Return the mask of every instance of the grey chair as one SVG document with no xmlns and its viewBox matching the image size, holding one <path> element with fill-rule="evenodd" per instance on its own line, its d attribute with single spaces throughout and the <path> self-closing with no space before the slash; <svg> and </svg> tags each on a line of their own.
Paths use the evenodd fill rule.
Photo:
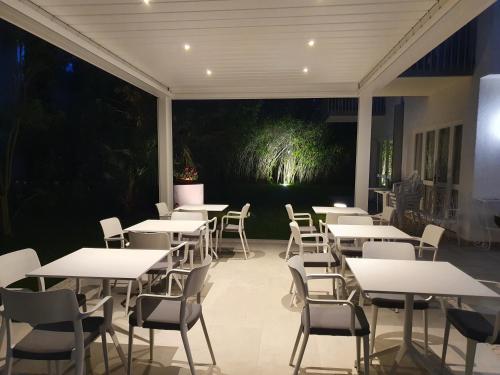
<svg viewBox="0 0 500 375">
<path fill-rule="evenodd" d="M 412 260 L 416 260 L 415 249 L 413 245 L 409 243 L 397 242 L 377 242 L 372 241 L 363 243 L 363 258 L 374 259 Z M 404 309 L 405 301 L 405 296 L 398 294 L 370 293 L 362 295 L 366 298 L 370 299 L 372 304 L 371 338 L 370 341 L 370 354 L 374 351 L 376 329 L 378 317 L 378 312 L 379 308 L 398 309 Z M 421 296 L 417 295 L 414 299 L 413 309 L 423 311 L 424 333 L 424 339 L 425 351 L 428 352 L 428 314 L 429 304 L 432 298 L 429 296 Z"/>
<path fill-rule="evenodd" d="M 182 294 L 177 296 L 146 294 L 140 295 L 137 299 L 135 310 L 129 317 L 128 375 L 132 374 L 132 354 L 134 331 L 134 327 L 141 327 L 150 329 L 150 359 L 153 360 L 154 334 L 154 329 L 180 331 L 187 357 L 191 373 L 195 375 L 195 369 L 187 336 L 187 332 L 200 320 L 207 343 L 210 354 L 214 365 L 216 364 L 215 358 L 210 341 L 202 311 L 201 298 L 201 293 L 210 265 L 212 261 L 212 257 L 208 254 L 205 258 L 201 266 L 188 270 L 173 269 L 168 272 L 167 278 L 175 274 L 183 275 L 187 276 Z M 196 302 L 188 302 L 188 298 L 196 295 Z"/>
<path fill-rule="evenodd" d="M 84 357 L 86 348 L 100 336 L 102 340 L 102 344 L 106 374 L 109 374 L 108 360 L 106 342 L 106 328 L 110 321 L 108 317 L 91 316 L 94 312 L 108 303 L 113 303 L 110 296 L 103 299 L 88 312 L 80 312 L 77 300 L 74 292 L 70 290 L 61 290 L 41 292 L 20 291 L 0 288 L 0 292 L 4 306 L 4 317 L 6 321 L 7 340 L 6 361 L 4 369 L 6 375 L 11 375 L 13 359 L 22 359 L 52 361 L 71 360 L 75 362 L 76 375 L 83 375 L 85 371 Z M 30 332 L 14 345 L 12 341 L 12 321 L 27 323 L 33 327 Z"/>
<path fill-rule="evenodd" d="M 364 355 L 364 374 L 369 375 L 369 362 L 367 359 L 369 355 L 369 335 L 370 331 L 368 322 L 362 308 L 356 305 L 351 301 L 356 291 L 353 291 L 347 300 L 317 299 L 310 298 L 307 284 L 308 280 L 317 279 L 336 279 L 340 281 L 347 296 L 346 281 L 340 274 L 314 274 L 306 275 L 302 258 L 299 256 L 294 256 L 287 261 L 290 270 L 293 278 L 298 295 L 304 301 L 304 305 L 301 315 L 301 323 L 293 349 L 289 364 L 293 367 L 293 362 L 302 333 L 304 335 L 301 347 L 295 367 L 294 375 L 298 374 L 308 340 L 309 335 L 352 336 L 356 336 L 357 367 L 360 368 L 361 359 L 360 354 L 361 338 L 363 339 Z"/>
<path fill-rule="evenodd" d="M 182 268 L 188 260 L 188 246 L 187 242 L 183 242 L 172 248 L 169 235 L 165 233 L 130 232 L 128 234 L 130 243 L 129 247 L 133 249 L 167 250 L 171 250 L 171 264 L 169 264 L 168 257 L 157 263 L 147 272 L 148 276 L 148 286 L 150 292 L 154 279 L 158 279 L 165 275 L 169 269 L 178 268 Z M 171 287 L 171 279 L 168 288 L 168 292 L 170 295 Z M 184 248 L 183 255 L 179 252 Z"/>
<path fill-rule="evenodd" d="M 5 288 L 9 287 L 10 285 L 22 280 L 25 279 L 27 273 L 41 267 L 41 263 L 35 250 L 29 248 L 15 251 L 0 256 L 0 287 Z M 75 292 L 78 303 L 85 311 L 86 307 L 86 298 L 85 294 Z M 45 291 L 45 281 L 43 277 L 37 278 L 39 291 Z M 5 333 L 5 325 L 3 319 L 0 329 L 0 347 L 2 344 Z M 2 305 L 2 301 L 0 297 L 0 306 Z"/>
<path fill-rule="evenodd" d="M 446 322 L 443 341 L 442 366 L 445 365 L 449 336 L 451 325 L 453 325 L 467 340 L 465 371 L 464 375 L 472 375 L 473 372 L 476 348 L 478 343 L 487 343 L 493 345 L 500 345 L 500 311 L 496 312 L 496 316 L 483 314 L 476 311 L 472 311 L 448 307 L 445 308 Z M 500 282 L 493 281 L 479 280 L 487 286 L 495 286 L 497 290 L 500 288 Z"/>
</svg>

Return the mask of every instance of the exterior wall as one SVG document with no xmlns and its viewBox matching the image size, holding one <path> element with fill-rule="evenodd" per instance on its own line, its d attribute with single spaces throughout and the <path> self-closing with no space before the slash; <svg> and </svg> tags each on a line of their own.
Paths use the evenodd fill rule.
<svg viewBox="0 0 500 375">
<path fill-rule="evenodd" d="M 408 175 L 413 171 L 414 153 L 414 138 L 417 131 L 450 125 L 463 124 L 459 204 L 461 212 L 461 229 L 462 237 L 468 240 L 485 240 L 485 235 L 482 208 L 476 198 L 495 197 L 500 199 L 500 177 L 498 172 L 500 164 L 500 136 L 497 144 L 492 145 L 488 135 L 490 131 L 490 117 L 480 113 L 478 117 L 478 108 L 491 108 L 493 104 L 500 107 L 500 81 L 492 80 L 486 83 L 480 78 L 491 74 L 500 73 L 500 14 L 500 4 L 496 3 L 478 17 L 478 27 L 476 55 L 476 67 L 473 75 L 468 82 L 457 81 L 444 89 L 435 92 L 427 97 L 405 97 L 405 125 L 403 149 L 404 150 L 402 171 L 403 177 Z M 494 238 L 497 242 L 500 238 Z"/>
</svg>

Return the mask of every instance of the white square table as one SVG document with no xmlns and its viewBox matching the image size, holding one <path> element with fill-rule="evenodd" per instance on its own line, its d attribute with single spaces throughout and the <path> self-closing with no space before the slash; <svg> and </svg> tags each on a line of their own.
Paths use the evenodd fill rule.
<svg viewBox="0 0 500 375">
<path fill-rule="evenodd" d="M 393 226 L 377 225 L 351 225 L 333 224 L 329 224 L 328 227 L 329 230 L 337 240 L 340 239 L 353 239 L 357 238 L 362 239 L 371 239 L 394 240 L 411 240 L 413 237 Z"/>
<path fill-rule="evenodd" d="M 322 206 L 313 206 L 313 211 L 317 214 L 327 214 L 332 213 L 330 214 L 345 215 L 368 215 L 368 212 L 358 207 L 344 207 Z"/>
<path fill-rule="evenodd" d="M 222 212 L 228 208 L 228 204 L 204 204 L 194 205 L 188 204 L 190 205 L 182 205 L 176 208 L 175 210 L 196 211 L 221 212 Z"/>
<path fill-rule="evenodd" d="M 139 223 L 125 229 L 124 232 L 136 232 L 159 233 L 188 233 L 200 230 L 206 225 L 206 221 L 200 220 L 154 220 L 150 219 Z M 205 254 L 209 254 L 209 231 L 205 229 Z"/>
<path fill-rule="evenodd" d="M 394 366 L 397 366 L 405 355 L 409 355 L 414 361 L 427 369 L 430 373 L 434 372 L 428 361 L 415 347 L 412 341 L 412 327 L 414 296 L 420 295 L 464 297 L 500 298 L 498 294 L 448 262 L 413 261 L 378 259 L 348 258 L 347 262 L 362 291 L 366 293 L 379 293 L 400 294 L 405 296 L 405 309 L 403 335 L 403 343 L 395 348 L 399 349 Z M 380 353 L 374 353 L 370 358 L 380 355 Z"/>
<path fill-rule="evenodd" d="M 98 279 L 102 280 L 104 296 L 111 296 L 110 280 L 124 280 L 133 281 L 138 279 L 150 269 L 158 262 L 167 257 L 170 251 L 160 250 L 153 250 L 90 248 L 83 248 L 74 252 L 26 274 L 27 277 L 70 278 L 81 278 Z M 107 330 L 112 339 L 125 368 L 127 368 L 127 362 L 123 351 L 119 343 L 111 323 L 112 311 L 112 305 L 104 305 L 105 315 L 110 320 L 107 326 Z"/>
</svg>

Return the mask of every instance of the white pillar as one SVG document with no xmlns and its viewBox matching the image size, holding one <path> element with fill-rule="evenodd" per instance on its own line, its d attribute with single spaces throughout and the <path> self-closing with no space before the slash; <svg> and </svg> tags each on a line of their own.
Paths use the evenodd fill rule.
<svg viewBox="0 0 500 375">
<path fill-rule="evenodd" d="M 357 146 L 356 155 L 355 194 L 355 206 L 367 210 L 368 208 L 368 197 L 370 166 L 371 142 L 372 112 L 372 95 L 363 93 L 359 95 L 358 112 Z"/>
<path fill-rule="evenodd" d="M 173 209 L 173 154 L 172 131 L 172 101 L 170 97 L 166 96 L 161 96 L 157 98 L 157 112 L 158 134 L 158 167 L 159 189 L 159 202 L 166 202 L 170 209 Z"/>
</svg>

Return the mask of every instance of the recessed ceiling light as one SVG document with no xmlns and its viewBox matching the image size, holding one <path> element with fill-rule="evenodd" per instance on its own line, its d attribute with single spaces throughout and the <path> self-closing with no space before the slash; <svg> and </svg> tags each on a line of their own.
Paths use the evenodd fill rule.
<svg viewBox="0 0 500 375">
<path fill-rule="evenodd" d="M 185 51 L 189 51 L 191 47 L 190 44 L 186 44 L 188 43 L 184 44 L 184 49 Z"/>
<path fill-rule="evenodd" d="M 307 43 L 309 47 L 313 47 L 315 45 L 315 41 L 316 40 L 312 39 L 307 42 L 309 43 Z"/>
<path fill-rule="evenodd" d="M 307 74 L 309 71 L 308 67 L 304 67 L 302 71 L 303 71 L 303 73 Z"/>
<path fill-rule="evenodd" d="M 151 4 L 150 3 L 150 0 L 143 0 L 143 2 L 147 5 Z"/>
<path fill-rule="evenodd" d="M 210 69 L 206 69 L 206 74 L 207 76 L 211 76 L 212 75 L 212 71 Z"/>
</svg>

